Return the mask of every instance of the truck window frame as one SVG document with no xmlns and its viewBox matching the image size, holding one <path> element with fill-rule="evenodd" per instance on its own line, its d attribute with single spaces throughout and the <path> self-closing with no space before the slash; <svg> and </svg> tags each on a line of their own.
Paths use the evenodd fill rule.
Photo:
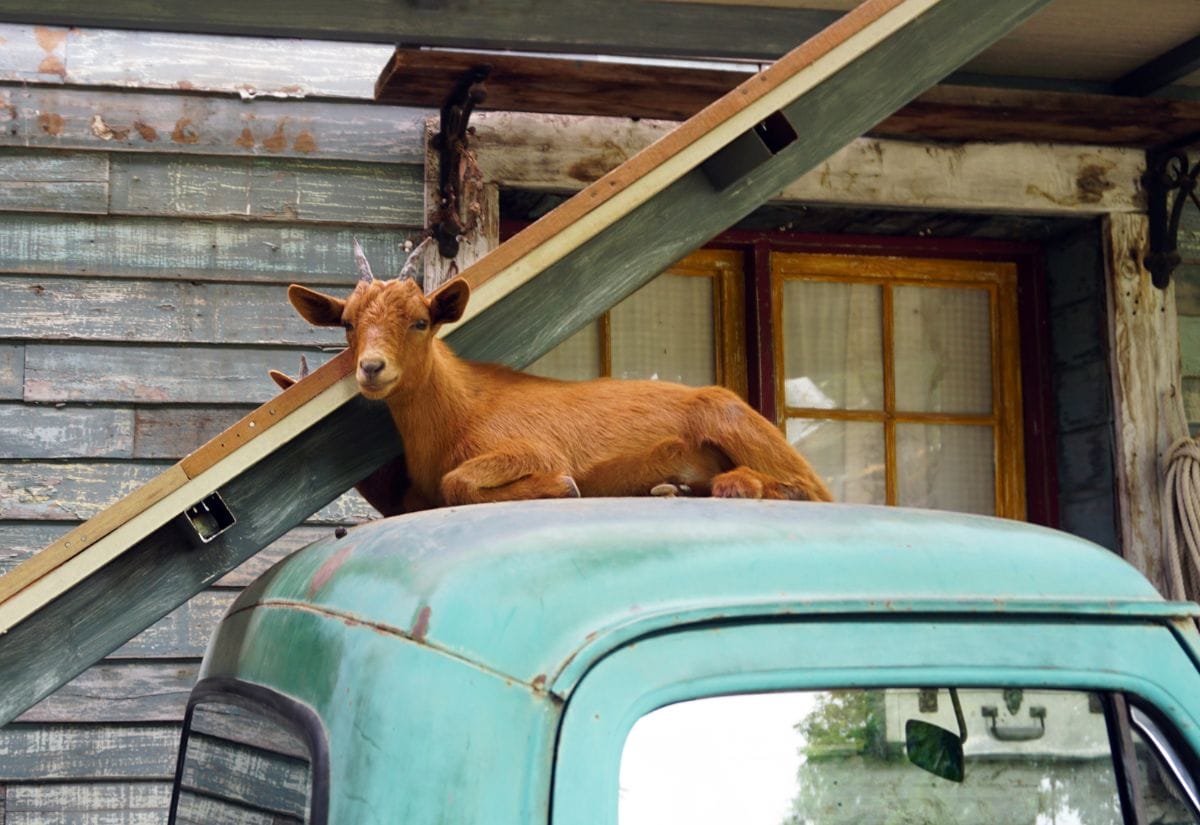
<svg viewBox="0 0 1200 825">
<path fill-rule="evenodd" d="M 557 825 L 616 825 L 619 764 L 624 743 L 637 718 L 674 702 L 731 694 L 858 687 L 996 686 L 1097 691 L 1117 700 L 1124 696 L 1151 715 L 1174 739 L 1195 779 L 1196 754 L 1200 752 L 1200 720 L 1186 713 L 1186 696 L 1200 690 L 1200 674 L 1168 626 L 1142 621 L 1067 620 L 1046 616 L 1001 622 L 961 615 L 898 618 L 872 616 L 804 621 L 712 622 L 659 633 L 631 641 L 596 662 L 568 692 L 559 729 L 551 799 L 551 820 Z M 1115 762 L 1125 762 L 1112 739 Z M 1136 812 L 1123 804 L 1126 818 Z M 1118 764 L 1118 778 L 1129 765 Z"/>
</svg>

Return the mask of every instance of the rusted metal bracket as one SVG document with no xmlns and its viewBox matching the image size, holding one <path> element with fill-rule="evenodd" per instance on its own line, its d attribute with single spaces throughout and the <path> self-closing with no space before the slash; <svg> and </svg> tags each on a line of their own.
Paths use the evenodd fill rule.
<svg viewBox="0 0 1200 825">
<path fill-rule="evenodd" d="M 430 219 L 430 228 L 441 255 L 446 258 L 457 257 L 461 237 L 472 230 L 477 216 L 467 192 L 469 179 L 479 174 L 469 147 L 469 119 L 474 107 L 486 99 L 487 93 L 482 85 L 492 70 L 491 64 L 479 64 L 464 73 L 455 84 L 442 105 L 440 112 L 440 131 L 432 138 L 432 147 L 439 152 L 439 191 L 438 204 Z"/>
<path fill-rule="evenodd" d="M 1197 179 L 1200 174 L 1200 162 L 1190 167 L 1186 151 L 1177 149 L 1147 153 L 1147 171 L 1143 179 L 1148 201 L 1149 249 L 1143 263 L 1151 273 L 1153 285 L 1161 289 L 1167 289 L 1172 274 L 1181 260 L 1177 244 L 1180 220 L 1185 203 L 1189 200 L 1200 210 L 1200 202 L 1196 194 Z M 1173 191 L 1175 199 L 1169 203 Z"/>
</svg>

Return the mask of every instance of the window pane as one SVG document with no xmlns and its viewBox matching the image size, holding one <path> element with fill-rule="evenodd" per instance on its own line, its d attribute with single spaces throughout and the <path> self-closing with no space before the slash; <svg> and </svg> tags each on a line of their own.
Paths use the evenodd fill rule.
<svg viewBox="0 0 1200 825">
<path fill-rule="evenodd" d="M 786 436 L 796 449 L 809 460 L 830 488 L 835 501 L 849 503 L 886 504 L 886 487 L 884 439 L 883 426 L 875 422 L 862 422 L 792 418 L 786 421 Z"/>
<path fill-rule="evenodd" d="M 993 431 L 989 426 L 898 424 L 896 428 L 897 442 L 897 497 L 900 505 L 982 514 L 995 514 L 995 477 Z"/>
<path fill-rule="evenodd" d="M 611 354 L 612 376 L 622 378 L 654 378 L 693 385 L 710 385 L 716 383 L 713 279 L 704 277 L 665 274 L 659 276 L 611 310 Z"/>
<path fill-rule="evenodd" d="M 960 688 L 956 690 L 968 735 L 962 743 L 949 689 L 847 689 L 717 697 L 669 705 L 639 719 L 628 736 L 620 764 L 619 817 L 620 825 L 860 825 L 864 823 L 911 823 L 1015 825 L 1120 825 L 1123 820 L 1106 720 L 1097 697 L 1078 691 Z M 948 761 L 959 767 L 958 781 L 937 770 Z"/>
<path fill-rule="evenodd" d="M 584 380 L 599 377 L 600 371 L 600 322 L 596 321 L 579 330 L 526 368 L 529 373 L 545 377 L 567 380 Z"/>
<path fill-rule="evenodd" d="M 981 289 L 942 288 L 899 286 L 893 292 L 896 402 L 899 411 L 991 414 L 992 409 L 992 377 L 989 293 Z"/>
<path fill-rule="evenodd" d="M 883 409 L 881 290 L 875 285 L 785 280 L 782 287 L 782 334 L 785 373 L 784 388 L 786 403 L 790 406 L 849 409 Z"/>
</svg>

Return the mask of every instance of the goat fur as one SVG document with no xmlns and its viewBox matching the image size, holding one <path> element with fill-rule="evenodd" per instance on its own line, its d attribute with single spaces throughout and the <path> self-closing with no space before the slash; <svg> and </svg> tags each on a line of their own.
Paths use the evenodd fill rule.
<svg viewBox="0 0 1200 825">
<path fill-rule="evenodd" d="M 287 296 L 300 315 L 316 326 L 344 326 L 357 365 L 356 378 L 363 396 L 386 402 L 406 449 L 407 472 L 416 495 L 431 506 L 520 499 L 583 496 L 644 495 L 664 480 L 713 496 L 829 501 L 829 491 L 810 465 L 770 423 L 729 390 L 719 387 L 694 388 L 668 382 L 607 379 L 573 382 L 538 377 L 498 365 L 461 360 L 434 334 L 441 325 L 461 318 L 471 291 L 463 279 L 452 280 L 427 297 L 411 278 L 383 281 L 363 278 L 345 301 L 293 283 Z"/>
</svg>

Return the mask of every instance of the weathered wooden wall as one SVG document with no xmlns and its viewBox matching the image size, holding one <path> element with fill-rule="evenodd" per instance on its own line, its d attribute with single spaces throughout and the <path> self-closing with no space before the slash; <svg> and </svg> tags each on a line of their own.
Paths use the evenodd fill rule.
<svg viewBox="0 0 1200 825">
<path fill-rule="evenodd" d="M 249 41 L 226 38 L 215 44 L 229 59 L 221 71 L 188 40 L 134 44 L 130 33 L 5 28 L 0 39 L 0 571 L 4 571 L 150 478 L 275 393 L 267 368 L 296 373 L 302 353 L 315 368 L 341 340 L 340 331 L 315 330 L 298 318 L 286 302 L 285 287 L 293 280 L 330 288 L 352 284 L 351 237 L 359 238 L 378 272 L 395 272 L 404 260 L 403 244 L 423 223 L 424 112 L 331 98 L 364 96 L 389 49 L 344 47 L 334 55 L 283 44 L 265 55 Z M 237 590 L 284 554 L 335 528 L 377 515 L 352 492 L 0 731 L 0 822 L 164 822 L 179 722 L 208 637 Z M 168 64 L 148 69 L 130 55 L 171 54 Z M 378 65 L 337 64 L 370 56 L 379 51 Z M 161 89 L 136 92 L 102 85 Z"/>
</svg>

